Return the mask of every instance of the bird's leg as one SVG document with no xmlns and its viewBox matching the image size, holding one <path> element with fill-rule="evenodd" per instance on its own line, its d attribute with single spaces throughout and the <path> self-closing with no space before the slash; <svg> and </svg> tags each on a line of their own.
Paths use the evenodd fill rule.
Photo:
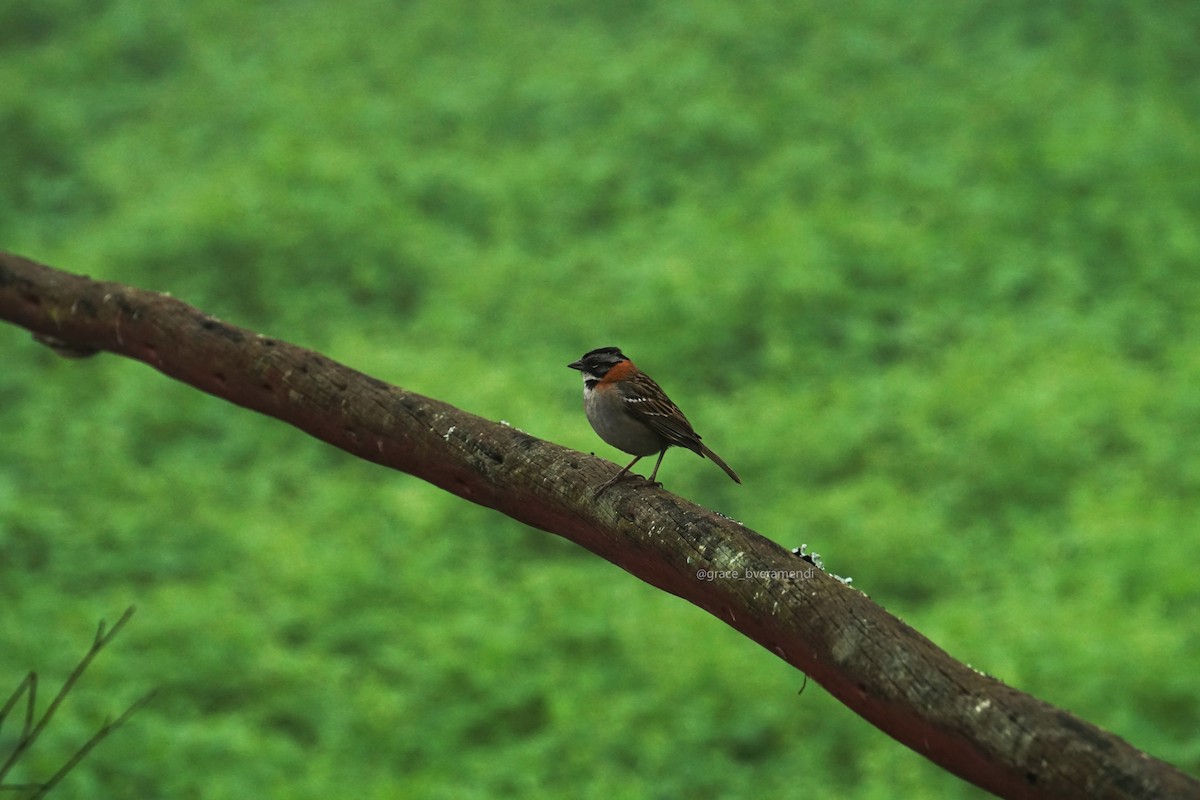
<svg viewBox="0 0 1200 800">
<path fill-rule="evenodd" d="M 658 485 L 662 485 L 655 481 L 657 472 L 665 455 L 667 449 L 665 446 L 660 452 L 655 467 L 649 480 L 651 484 Z"/>
<path fill-rule="evenodd" d="M 637 456 L 614 476 L 597 488 L 593 497 L 599 496 L 600 494 L 624 475 L 643 457 Z"/>
</svg>

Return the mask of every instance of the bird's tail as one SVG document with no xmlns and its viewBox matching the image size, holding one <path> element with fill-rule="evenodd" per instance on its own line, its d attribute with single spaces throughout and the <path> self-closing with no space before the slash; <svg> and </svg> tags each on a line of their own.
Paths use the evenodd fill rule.
<svg viewBox="0 0 1200 800">
<path fill-rule="evenodd" d="M 699 444 L 701 454 L 710 459 L 717 465 L 736 483 L 741 484 L 741 480 L 734 470 L 730 467 L 713 451 L 701 442 Z"/>
</svg>

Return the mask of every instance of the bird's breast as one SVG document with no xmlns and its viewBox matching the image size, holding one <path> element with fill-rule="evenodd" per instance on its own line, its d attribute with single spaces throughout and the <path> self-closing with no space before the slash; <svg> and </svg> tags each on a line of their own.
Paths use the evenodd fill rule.
<svg viewBox="0 0 1200 800">
<path fill-rule="evenodd" d="M 616 391 L 594 390 L 584 390 L 584 405 L 587 418 L 598 435 L 608 444 L 632 455 L 643 456 L 654 454 L 662 450 L 667 443 L 648 426 L 630 415 L 624 406 L 624 401 Z"/>
</svg>

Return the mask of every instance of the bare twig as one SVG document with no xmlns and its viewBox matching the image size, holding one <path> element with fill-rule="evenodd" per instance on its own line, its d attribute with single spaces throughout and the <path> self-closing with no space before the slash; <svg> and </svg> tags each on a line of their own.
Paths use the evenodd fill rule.
<svg viewBox="0 0 1200 800">
<path fill-rule="evenodd" d="M 28 736 L 32 726 L 32 718 L 36 695 L 37 675 L 31 671 L 19 684 L 0 710 L 0 731 L 2 729 L 12 708 L 19 702 L 22 696 L 28 694 L 22 730 L 19 740 L 24 740 Z M 0 768 L 0 781 L 8 770 L 9 764 L 7 760 Z"/>
<path fill-rule="evenodd" d="M 4 778 L 32 747 L 49 724 L 60 707 L 97 655 L 112 641 L 133 615 L 135 609 L 131 605 L 109 630 L 105 621 L 101 620 L 92 644 L 65 681 L 63 685 L 40 718 L 36 718 L 36 693 L 38 678 L 36 672 L 29 672 L 0 710 L 0 728 L 23 695 L 26 700 L 22 730 L 11 752 L 0 767 L 0 791 L 27 790 L 36 789 L 35 798 L 42 797 L 59 782 L 100 742 L 124 723 L 153 697 L 153 692 L 145 695 L 114 720 L 106 720 L 103 726 L 46 782 L 30 784 L 3 784 Z"/>
<path fill-rule="evenodd" d="M 41 787 L 30 800 L 37 800 L 43 797 L 55 786 L 97 745 L 105 738 L 120 727 L 137 711 L 153 699 L 155 692 L 151 691 L 135 702 L 124 712 L 114 720 L 106 720 L 105 724 L 52 776 Z"/>
</svg>

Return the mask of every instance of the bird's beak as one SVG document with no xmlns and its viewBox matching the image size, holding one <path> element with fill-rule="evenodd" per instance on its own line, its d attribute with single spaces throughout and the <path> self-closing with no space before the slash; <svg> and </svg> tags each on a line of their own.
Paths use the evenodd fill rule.
<svg viewBox="0 0 1200 800">
<path fill-rule="evenodd" d="M 583 365 L 581 360 L 578 360 L 569 364 L 568 363 L 568 368 L 574 369 L 582 371 L 583 369 Z"/>
</svg>

